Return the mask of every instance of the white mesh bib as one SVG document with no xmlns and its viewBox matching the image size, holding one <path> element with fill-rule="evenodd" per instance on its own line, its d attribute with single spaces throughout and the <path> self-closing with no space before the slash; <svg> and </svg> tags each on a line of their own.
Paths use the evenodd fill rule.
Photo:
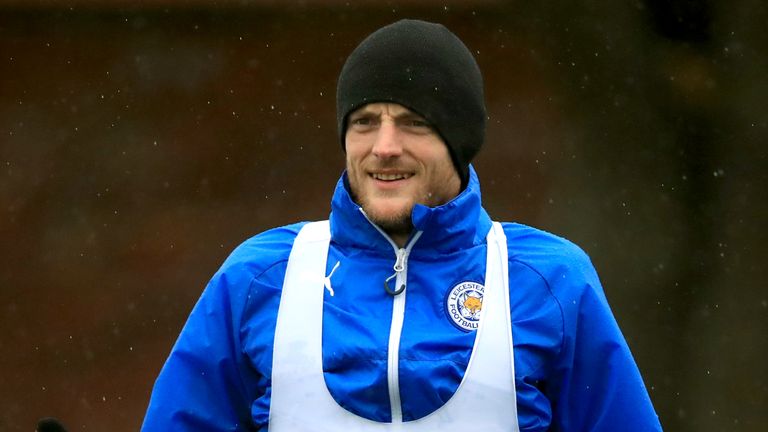
<svg viewBox="0 0 768 432">
<path fill-rule="evenodd" d="M 327 389 L 322 371 L 322 316 L 326 262 L 330 238 L 328 220 L 306 224 L 296 238 L 289 259 L 277 319 L 274 344 L 269 431 L 274 432 L 335 431 L 351 432 L 356 431 L 519 431 L 517 416 L 509 292 L 506 238 L 500 224 L 494 223 L 488 237 L 486 277 L 481 316 L 474 347 L 463 379 L 454 395 L 436 411 L 418 420 L 399 423 L 380 423 L 357 416 L 338 405 Z"/>
</svg>

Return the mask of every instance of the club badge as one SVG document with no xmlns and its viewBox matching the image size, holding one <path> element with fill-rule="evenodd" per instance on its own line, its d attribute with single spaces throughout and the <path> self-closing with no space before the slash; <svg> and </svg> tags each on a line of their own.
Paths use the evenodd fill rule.
<svg viewBox="0 0 768 432">
<path fill-rule="evenodd" d="M 477 330 L 483 306 L 483 302 L 484 286 L 478 283 L 466 281 L 458 284 L 449 291 L 446 300 L 446 312 L 454 325 L 465 331 L 472 331 Z"/>
</svg>

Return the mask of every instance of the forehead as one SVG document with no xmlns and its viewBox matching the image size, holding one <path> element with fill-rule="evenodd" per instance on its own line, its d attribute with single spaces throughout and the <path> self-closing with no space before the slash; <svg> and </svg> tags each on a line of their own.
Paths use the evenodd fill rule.
<svg viewBox="0 0 768 432">
<path fill-rule="evenodd" d="M 379 115 L 386 114 L 394 117 L 411 116 L 420 116 L 418 113 L 414 112 L 402 105 L 390 102 L 378 102 L 367 104 L 353 111 L 350 115 L 361 114 L 370 114 Z"/>
</svg>

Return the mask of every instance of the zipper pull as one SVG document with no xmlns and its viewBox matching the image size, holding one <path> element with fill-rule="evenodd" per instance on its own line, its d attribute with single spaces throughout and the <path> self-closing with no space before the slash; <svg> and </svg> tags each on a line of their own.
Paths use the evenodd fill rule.
<svg viewBox="0 0 768 432">
<path fill-rule="evenodd" d="M 395 296 L 399 294 L 404 291 L 405 287 L 405 283 L 402 283 L 400 287 L 396 290 L 392 290 L 389 285 L 389 282 L 397 277 L 400 272 L 404 271 L 406 253 L 406 249 L 400 248 L 397 252 L 396 257 L 396 261 L 393 267 L 395 273 L 389 277 L 384 281 L 384 287 L 387 293 L 391 295 Z"/>
<path fill-rule="evenodd" d="M 402 248 L 400 248 L 397 252 L 396 260 L 395 264 L 393 268 L 396 273 L 401 273 L 404 269 L 405 259 L 406 253 L 406 249 Z"/>
</svg>

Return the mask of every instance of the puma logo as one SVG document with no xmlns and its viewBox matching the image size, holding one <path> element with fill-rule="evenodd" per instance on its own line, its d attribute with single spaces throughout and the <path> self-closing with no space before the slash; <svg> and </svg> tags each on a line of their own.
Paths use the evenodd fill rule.
<svg viewBox="0 0 768 432">
<path fill-rule="evenodd" d="M 331 279 L 334 273 L 340 265 L 340 261 L 338 261 L 332 269 L 328 276 L 324 278 L 324 286 L 329 292 L 330 296 L 334 297 L 334 290 L 332 286 Z"/>
</svg>

